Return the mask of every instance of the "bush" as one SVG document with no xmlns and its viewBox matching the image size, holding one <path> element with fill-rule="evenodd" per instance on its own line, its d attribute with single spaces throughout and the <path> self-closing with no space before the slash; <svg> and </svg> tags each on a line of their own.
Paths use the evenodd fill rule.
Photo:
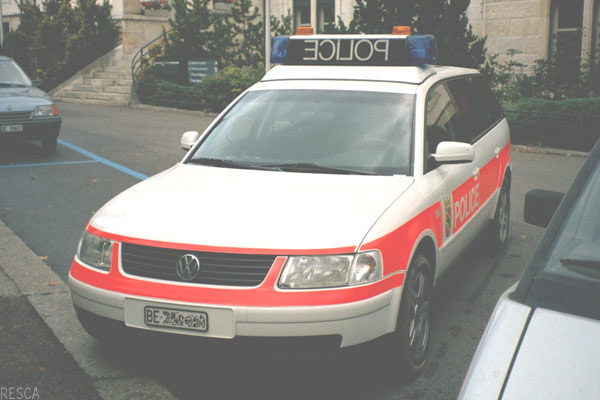
<svg viewBox="0 0 600 400">
<path fill-rule="evenodd" d="M 216 74 L 204 77 L 201 86 L 205 100 L 205 108 L 217 113 L 223 109 L 240 94 L 249 87 L 260 80 L 264 74 L 264 67 L 259 64 L 257 68 L 249 67 L 228 67 Z"/>
<path fill-rule="evenodd" d="M 600 132 L 597 127 L 600 123 L 600 97 L 566 99 L 560 101 L 537 98 L 524 98 L 504 108 L 508 120 L 511 125 L 511 133 L 513 144 L 523 144 L 538 145 L 576 150 L 589 151 L 600 136 Z"/>
<path fill-rule="evenodd" d="M 193 110 L 200 110 L 212 112 L 220 112 L 234 99 L 246 89 L 261 79 L 264 73 L 264 67 L 260 66 L 258 68 L 246 67 L 229 67 L 212 75 L 205 77 L 200 85 L 194 86 L 186 86 L 158 79 L 144 68 L 138 75 L 137 89 L 140 101 L 147 104 Z"/>
<path fill-rule="evenodd" d="M 509 57 L 508 61 L 501 63 L 497 62 L 497 56 L 489 57 L 482 71 L 501 102 L 507 105 L 524 98 L 538 98 L 552 100 L 559 100 L 600 96 L 600 59 L 581 65 L 579 71 L 566 73 L 564 66 L 564 61 L 557 57 L 536 60 L 531 67 L 514 60 L 514 55 L 519 53 L 511 49 L 508 53 Z"/>
</svg>

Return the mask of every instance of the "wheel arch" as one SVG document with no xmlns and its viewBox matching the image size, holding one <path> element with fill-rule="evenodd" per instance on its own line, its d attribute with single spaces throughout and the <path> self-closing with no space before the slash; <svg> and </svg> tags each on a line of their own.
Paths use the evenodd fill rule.
<svg viewBox="0 0 600 400">
<path fill-rule="evenodd" d="M 436 269 L 437 265 L 437 246 L 435 237 L 432 231 L 426 229 L 421 235 L 417 241 L 415 241 L 415 245 L 411 253 L 407 266 L 406 274 L 408 274 L 408 269 L 414 258 L 417 254 L 422 254 L 426 257 L 430 264 L 432 269 L 432 277 L 435 284 Z"/>
</svg>

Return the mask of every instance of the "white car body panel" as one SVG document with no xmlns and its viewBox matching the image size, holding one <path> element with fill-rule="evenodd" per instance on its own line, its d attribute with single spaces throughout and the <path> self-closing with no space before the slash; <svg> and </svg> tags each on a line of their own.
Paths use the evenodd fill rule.
<svg viewBox="0 0 600 400">
<path fill-rule="evenodd" d="M 555 399 L 600 400 L 600 380 L 598 368 L 600 361 L 600 321 L 555 311 L 537 308 L 529 323 L 506 385 L 502 399 L 541 399 L 550 400 Z"/>
<path fill-rule="evenodd" d="M 497 399 L 501 393 L 506 376 L 510 368 L 514 352 L 517 350 L 522 333 L 526 326 L 531 309 L 527 306 L 510 300 L 507 295 L 513 291 L 514 287 L 503 294 L 497 304 L 483 335 L 465 379 L 458 399 L 478 399 L 482 400 Z"/>
<path fill-rule="evenodd" d="M 140 239 L 185 244 L 200 244 L 208 246 L 261 249 L 318 249 L 357 246 L 373 223 L 394 200 L 407 190 L 413 181 L 412 177 L 314 174 L 222 168 L 187 164 L 181 164 L 138 184 L 107 203 L 90 222 L 91 226 L 113 234 Z"/>
</svg>

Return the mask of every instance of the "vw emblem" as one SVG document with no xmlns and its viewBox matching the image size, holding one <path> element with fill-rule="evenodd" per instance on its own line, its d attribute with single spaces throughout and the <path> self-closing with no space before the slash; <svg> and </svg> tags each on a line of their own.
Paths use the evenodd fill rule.
<svg viewBox="0 0 600 400">
<path fill-rule="evenodd" d="M 191 281 L 196 278 L 200 270 L 200 264 L 199 260 L 195 255 L 191 254 L 185 254 L 179 258 L 176 267 L 176 272 L 179 278 L 185 281 Z"/>
</svg>

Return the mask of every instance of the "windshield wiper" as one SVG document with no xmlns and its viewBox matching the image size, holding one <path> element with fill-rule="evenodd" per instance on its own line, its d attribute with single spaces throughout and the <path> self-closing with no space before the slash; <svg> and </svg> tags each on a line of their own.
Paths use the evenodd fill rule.
<svg viewBox="0 0 600 400">
<path fill-rule="evenodd" d="M 190 163 L 210 166 L 221 167 L 227 167 L 243 169 L 248 169 L 271 170 L 280 170 L 276 167 L 271 167 L 249 163 L 225 159 L 213 158 L 193 158 L 188 161 Z"/>
<path fill-rule="evenodd" d="M 600 269 L 600 260 L 575 259 L 569 258 L 563 258 L 565 259 L 560 259 L 560 263 L 571 266 L 581 267 L 593 269 Z"/>
<path fill-rule="evenodd" d="M 363 170 L 358 170 L 334 167 L 318 165 L 318 164 L 303 162 L 294 163 L 280 164 L 273 165 L 283 171 L 292 172 L 309 172 L 322 173 L 345 174 L 368 175 L 375 175 L 375 172 Z"/>
<path fill-rule="evenodd" d="M 27 85 L 19 83 L 13 82 L 0 82 L 0 87 L 27 87 Z"/>
</svg>

